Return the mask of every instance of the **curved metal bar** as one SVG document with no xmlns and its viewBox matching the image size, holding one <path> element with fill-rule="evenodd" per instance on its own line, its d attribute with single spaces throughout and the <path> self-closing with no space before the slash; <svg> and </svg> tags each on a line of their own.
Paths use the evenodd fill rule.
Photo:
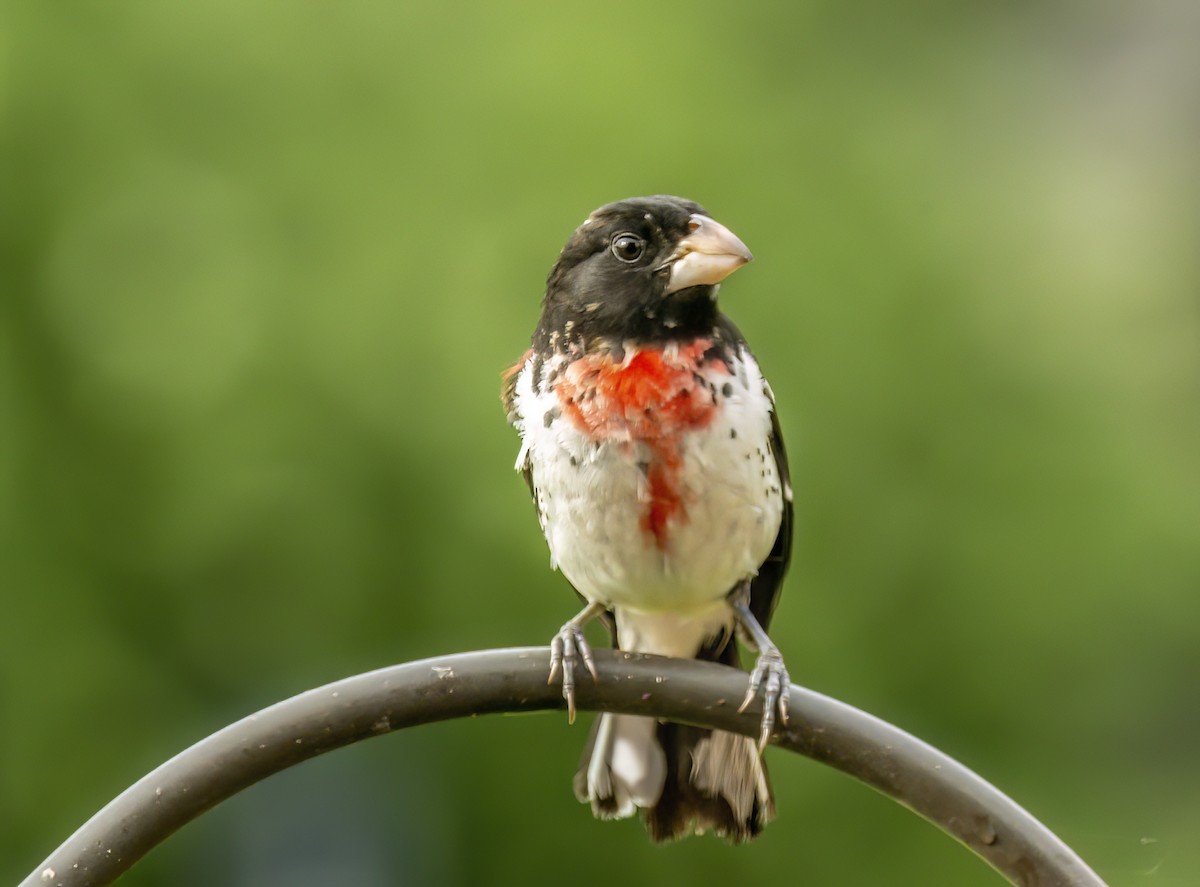
<svg viewBox="0 0 1200 887">
<path fill-rule="evenodd" d="M 549 648 L 535 647 L 465 653 L 392 666 L 313 689 L 240 720 L 188 748 L 135 783 L 97 813 L 29 875 L 21 887 L 108 885 L 178 828 L 225 799 L 272 774 L 317 755 L 360 740 L 418 724 L 478 714 L 562 708 L 559 686 L 547 684 Z M 969 847 L 1016 885 L 1104 887 L 1100 878 L 1056 836 L 1004 794 L 956 761 L 890 724 L 819 693 L 793 685 L 790 698 L 791 724 L 771 742 L 844 771 L 913 810 Z M 599 684 L 585 679 L 576 688 L 580 708 L 655 716 L 755 736 L 761 715 L 755 704 L 740 715 L 736 709 L 748 686 L 746 673 L 717 664 L 596 650 Z"/>
</svg>

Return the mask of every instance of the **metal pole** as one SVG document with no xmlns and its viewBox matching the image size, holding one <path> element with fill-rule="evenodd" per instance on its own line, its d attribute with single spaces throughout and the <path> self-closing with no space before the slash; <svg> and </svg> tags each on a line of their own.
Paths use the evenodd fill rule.
<svg viewBox="0 0 1200 887">
<path fill-rule="evenodd" d="M 92 817 L 22 882 L 22 887 L 97 887 L 110 883 L 176 830 L 223 800 L 274 773 L 337 747 L 406 727 L 469 715 L 562 708 L 559 686 L 547 684 L 549 649 L 539 647 L 481 651 L 401 664 L 338 681 L 288 699 L 238 721 L 190 747 L 139 780 Z M 954 760 L 894 726 L 819 693 L 793 685 L 790 698 L 791 724 L 771 742 L 846 772 L 906 806 L 965 844 L 1015 885 L 1103 887 L 1103 881 L 1054 834 L 1003 793 Z M 577 704 L 584 709 L 647 715 L 757 736 L 760 712 L 755 705 L 740 715 L 736 710 L 748 686 L 746 673 L 716 664 L 597 649 L 598 684 L 586 679 L 577 685 Z"/>
</svg>

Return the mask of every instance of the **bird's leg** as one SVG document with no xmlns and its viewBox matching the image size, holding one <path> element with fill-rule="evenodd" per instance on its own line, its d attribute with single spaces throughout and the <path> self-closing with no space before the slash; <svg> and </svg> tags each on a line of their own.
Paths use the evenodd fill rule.
<svg viewBox="0 0 1200 887">
<path fill-rule="evenodd" d="M 552 683 L 562 669 L 562 694 L 567 703 L 569 724 L 575 721 L 575 665 L 577 659 L 581 659 L 594 680 L 599 681 L 591 649 L 584 636 L 583 626 L 606 610 L 602 604 L 592 602 L 572 619 L 563 625 L 551 641 L 550 671 L 547 683 Z"/>
<path fill-rule="evenodd" d="M 755 665 L 750 675 L 748 692 L 738 710 L 743 713 L 761 687 L 763 691 L 763 709 L 759 747 L 761 753 L 768 742 L 776 722 L 776 711 L 781 725 L 788 724 L 788 706 L 790 686 L 790 679 L 779 649 L 771 640 L 749 607 L 750 581 L 743 581 L 730 593 L 730 604 L 744 633 L 758 654 Z"/>
</svg>

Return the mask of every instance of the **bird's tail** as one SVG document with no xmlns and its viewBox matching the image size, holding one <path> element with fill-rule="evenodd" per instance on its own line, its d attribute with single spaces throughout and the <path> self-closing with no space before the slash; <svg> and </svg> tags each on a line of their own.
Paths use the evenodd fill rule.
<svg viewBox="0 0 1200 887">
<path fill-rule="evenodd" d="M 605 713 L 597 719 L 574 782 L 575 792 L 581 802 L 589 802 L 597 818 L 623 818 L 641 810 L 649 836 L 659 843 L 710 831 L 737 843 L 753 839 L 774 815 L 774 801 L 765 766 L 754 740 L 731 733 L 657 721 L 653 718 Z"/>
<path fill-rule="evenodd" d="M 650 837 L 659 843 L 710 831 L 737 843 L 753 839 L 774 816 L 774 801 L 764 761 L 754 740 L 731 733 L 659 721 L 650 717 L 604 713 L 595 721 L 573 784 L 579 801 L 591 804 L 594 814 L 601 819 L 629 817 L 640 809 Z M 701 651 L 700 658 L 713 658 L 736 666 L 737 651 L 731 639 L 721 650 Z"/>
</svg>

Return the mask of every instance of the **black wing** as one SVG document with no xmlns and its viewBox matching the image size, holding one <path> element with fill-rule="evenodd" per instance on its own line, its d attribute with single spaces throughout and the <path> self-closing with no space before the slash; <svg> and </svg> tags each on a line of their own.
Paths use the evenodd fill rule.
<svg viewBox="0 0 1200 887">
<path fill-rule="evenodd" d="M 777 412 L 774 407 L 774 400 L 768 387 L 767 392 L 772 401 L 772 431 L 769 444 L 776 461 L 777 472 L 784 498 L 782 518 L 777 536 L 771 551 L 760 567 L 757 575 L 751 581 L 750 609 L 762 627 L 766 630 L 778 600 L 784 577 L 789 565 L 792 547 L 793 502 L 788 463 Z"/>
</svg>

